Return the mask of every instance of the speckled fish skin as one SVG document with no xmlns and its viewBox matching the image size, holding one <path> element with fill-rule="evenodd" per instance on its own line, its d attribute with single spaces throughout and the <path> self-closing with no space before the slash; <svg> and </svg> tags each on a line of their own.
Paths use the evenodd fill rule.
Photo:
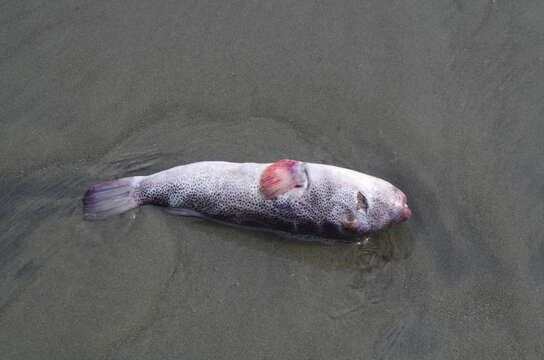
<svg viewBox="0 0 544 360">
<path fill-rule="evenodd" d="M 264 170 L 271 164 L 206 161 L 179 166 L 148 176 L 119 179 L 129 183 L 131 200 L 133 207 L 150 204 L 191 211 L 185 214 L 199 214 L 205 217 L 237 225 L 266 228 L 294 233 L 312 234 L 335 238 L 353 238 L 380 230 L 396 222 L 406 220 L 411 214 L 408 209 L 406 197 L 401 191 L 387 181 L 355 171 L 328 165 L 309 163 L 304 163 L 307 181 L 303 186 L 293 188 L 272 200 L 265 199 L 260 188 L 260 180 Z M 95 202 L 87 202 L 86 213 L 93 215 Z M 113 214 L 107 211 L 103 215 L 108 216 Z"/>
</svg>

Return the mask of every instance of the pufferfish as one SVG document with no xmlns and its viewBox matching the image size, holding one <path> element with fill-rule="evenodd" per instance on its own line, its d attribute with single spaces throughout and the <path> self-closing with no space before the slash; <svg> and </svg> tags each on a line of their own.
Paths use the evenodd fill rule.
<svg viewBox="0 0 544 360">
<path fill-rule="evenodd" d="M 385 180 L 348 169 L 327 165 L 285 159 L 272 163 L 238 163 L 215 161 L 196 162 L 176 167 L 147 176 L 124 177 L 92 186 L 83 197 L 85 219 L 102 219 L 144 205 L 150 204 L 166 207 L 168 212 L 179 215 L 200 217 L 240 226 L 298 234 L 315 235 L 326 238 L 355 241 L 362 236 L 368 235 L 410 218 L 412 213 L 407 203 L 407 198 L 403 192 Z"/>
</svg>

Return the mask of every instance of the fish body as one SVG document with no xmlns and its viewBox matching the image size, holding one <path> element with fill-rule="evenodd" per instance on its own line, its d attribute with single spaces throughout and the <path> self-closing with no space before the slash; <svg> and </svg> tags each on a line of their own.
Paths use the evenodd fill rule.
<svg viewBox="0 0 544 360">
<path fill-rule="evenodd" d="M 311 234 L 334 238 L 353 238 L 380 230 L 394 223 L 408 219 L 411 215 L 405 194 L 387 181 L 355 171 L 330 165 L 309 163 L 292 160 L 281 160 L 274 163 L 238 163 L 211 161 L 193 163 L 176 167 L 147 176 L 140 176 L 114 180 L 91 187 L 84 198 L 85 216 L 90 219 L 100 219 L 143 205 L 149 204 L 167 207 L 173 213 L 189 216 L 199 216 L 237 225 L 277 230 L 293 233 Z"/>
</svg>

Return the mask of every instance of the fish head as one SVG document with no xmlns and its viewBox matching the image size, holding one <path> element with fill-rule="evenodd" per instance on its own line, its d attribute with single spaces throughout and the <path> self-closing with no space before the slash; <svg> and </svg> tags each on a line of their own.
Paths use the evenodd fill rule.
<svg viewBox="0 0 544 360">
<path fill-rule="evenodd" d="M 399 189 L 385 180 L 359 173 L 351 183 L 350 190 L 349 211 L 347 216 L 344 221 L 344 227 L 357 233 L 366 234 L 378 231 L 388 227 L 393 224 L 408 220 L 412 215 L 406 195 Z"/>
</svg>

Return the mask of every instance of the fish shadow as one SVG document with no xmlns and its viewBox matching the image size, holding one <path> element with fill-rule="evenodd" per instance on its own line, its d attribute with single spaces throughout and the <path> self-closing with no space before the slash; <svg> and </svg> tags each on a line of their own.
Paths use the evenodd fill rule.
<svg viewBox="0 0 544 360">
<path fill-rule="evenodd" d="M 224 241 L 234 243 L 238 246 L 260 252 L 272 257 L 294 262 L 312 265 L 326 271 L 336 271 L 340 270 L 349 271 L 370 272 L 388 263 L 401 261 L 411 256 L 415 245 L 415 239 L 408 223 L 403 223 L 360 239 L 356 242 L 348 242 L 316 236 L 292 234 L 274 231 L 275 232 L 243 228 L 198 218 L 184 218 L 184 222 L 187 226 L 186 230 L 202 233 L 213 233 Z"/>
</svg>

